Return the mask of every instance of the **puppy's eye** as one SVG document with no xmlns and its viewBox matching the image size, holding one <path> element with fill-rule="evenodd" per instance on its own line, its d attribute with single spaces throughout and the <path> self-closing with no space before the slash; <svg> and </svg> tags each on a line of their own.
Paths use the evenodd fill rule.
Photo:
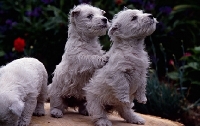
<svg viewBox="0 0 200 126">
<path fill-rule="evenodd" d="M 92 19 L 93 15 L 94 14 L 90 14 L 86 17 L 89 19 Z"/>
<path fill-rule="evenodd" d="M 131 20 L 132 21 L 136 20 L 137 18 L 137 16 L 133 16 Z"/>
</svg>

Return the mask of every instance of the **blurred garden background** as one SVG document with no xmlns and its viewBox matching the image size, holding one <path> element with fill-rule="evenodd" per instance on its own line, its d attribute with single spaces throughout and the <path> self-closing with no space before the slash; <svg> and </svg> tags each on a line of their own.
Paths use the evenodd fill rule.
<svg viewBox="0 0 200 126">
<path fill-rule="evenodd" d="M 138 112 L 157 116 L 181 122 L 188 126 L 200 126 L 200 0 L 0 0 L 0 65 L 4 65 L 15 59 L 26 56 L 38 58 L 37 59 L 44 63 L 49 75 L 49 83 L 51 82 L 52 74 L 56 66 L 61 60 L 62 55 L 64 51 L 64 47 L 67 40 L 68 20 L 69 11 L 76 5 L 83 3 L 87 3 L 100 8 L 107 12 L 105 15 L 109 20 L 125 6 L 131 9 L 139 9 L 152 14 L 156 17 L 159 23 L 155 32 L 145 40 L 146 47 L 151 61 L 151 67 L 149 70 L 147 89 L 147 95 L 148 101 L 146 105 L 139 104 L 135 100 L 135 106 L 133 109 Z M 108 36 L 106 35 L 99 38 L 104 50 L 109 50 L 111 43 Z"/>
</svg>

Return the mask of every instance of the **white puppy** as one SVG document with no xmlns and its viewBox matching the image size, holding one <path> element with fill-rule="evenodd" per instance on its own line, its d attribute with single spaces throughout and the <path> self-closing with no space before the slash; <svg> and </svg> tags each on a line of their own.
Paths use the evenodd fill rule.
<svg viewBox="0 0 200 126">
<path fill-rule="evenodd" d="M 43 64 L 37 60 L 33 58 L 22 58 L 13 61 L 5 66 L 1 67 L 0 70 L 0 125 L 3 126 L 28 126 L 30 122 L 32 114 L 39 116 L 43 116 L 45 114 L 44 107 L 44 103 L 46 99 L 47 93 L 47 73 L 45 68 Z"/>
<path fill-rule="evenodd" d="M 68 41 L 66 42 L 65 49 L 61 62 L 57 65 L 55 70 L 51 85 L 49 85 L 50 108 L 52 117 L 61 118 L 66 107 L 79 107 L 79 113 L 83 114 L 87 114 L 84 108 L 85 97 L 84 92 L 82 89 L 89 80 L 93 74 L 96 69 L 100 68 L 105 65 L 108 60 L 108 56 L 103 56 L 104 52 L 100 49 L 102 48 L 98 40 L 98 36 L 105 35 L 108 28 L 108 23 L 107 18 L 103 16 L 104 11 L 90 5 L 82 4 L 75 7 L 70 11 L 69 18 L 70 22 L 68 32 Z"/>
<path fill-rule="evenodd" d="M 84 89 L 86 91 L 87 109 L 93 120 L 96 126 L 111 126 L 112 124 L 107 118 L 106 111 L 109 106 L 113 106 L 112 110 L 115 110 L 129 123 L 145 124 L 145 120 L 139 116 L 134 113 L 131 108 L 133 107 L 133 100 L 136 99 L 141 103 L 146 103 L 147 100 L 145 95 L 145 91 L 147 76 L 147 70 L 149 66 L 149 60 L 148 55 L 146 51 L 144 51 L 144 41 L 145 37 L 153 33 L 156 28 L 156 19 L 150 14 L 144 13 L 138 10 L 125 9 L 117 14 L 112 21 L 112 25 L 108 33 L 112 40 L 113 44 L 111 48 L 107 54 L 109 56 L 109 60 L 107 64 L 102 68 L 96 71 L 89 84 L 88 83 Z"/>
</svg>

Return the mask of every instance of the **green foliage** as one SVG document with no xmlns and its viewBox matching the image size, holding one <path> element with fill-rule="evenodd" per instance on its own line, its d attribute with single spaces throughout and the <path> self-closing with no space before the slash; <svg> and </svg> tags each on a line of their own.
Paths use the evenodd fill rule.
<svg viewBox="0 0 200 126">
<path fill-rule="evenodd" d="M 180 107 L 181 96 L 172 85 L 171 87 L 170 85 L 159 81 L 157 76 L 155 72 L 151 72 L 147 84 L 147 95 L 146 93 L 147 99 L 148 99 L 146 104 L 145 105 L 134 102 L 136 103 L 135 107 L 137 112 L 138 111 L 147 114 L 151 114 L 165 118 L 176 120 L 180 115 L 181 105 Z"/>
<path fill-rule="evenodd" d="M 74 5 L 78 3 L 78 1 L 68 0 L 69 1 L 59 0 L 49 0 L 49 3 L 45 3 L 44 0 L 17 0 L 19 1 L 11 0 L 4 1 L 0 1 L 0 16 L 3 18 L 0 18 L 0 57 L 1 65 L 11 61 L 14 59 L 19 58 L 25 56 L 29 56 L 37 58 L 44 63 L 50 76 L 53 71 L 55 67 L 60 61 L 64 50 L 64 46 L 66 42 L 67 38 L 68 22 L 68 15 L 69 11 Z M 19 52 L 15 50 L 13 44 L 14 40 L 19 37 L 25 39 L 26 46 L 23 52 Z"/>
<path fill-rule="evenodd" d="M 200 75 L 200 48 L 199 46 L 191 49 L 190 50 L 192 54 L 187 55 L 183 56 L 180 60 L 183 64 L 183 65 L 179 67 L 178 65 L 176 69 L 174 69 L 176 70 L 167 74 L 169 78 L 176 81 L 176 83 L 180 83 L 181 85 L 180 89 L 184 89 L 185 88 L 187 92 L 185 92 L 184 97 L 187 97 L 194 102 L 196 100 L 200 98 L 200 91 L 199 93 L 200 87 L 200 79 L 198 75 Z"/>
<path fill-rule="evenodd" d="M 170 67 L 168 63 L 171 59 L 174 59 L 174 56 L 178 59 L 182 57 L 183 55 L 183 50 L 187 50 L 196 46 L 200 45 L 200 38 L 199 34 L 195 34 L 200 32 L 200 29 L 197 27 L 200 27 L 200 17 L 196 16 L 200 11 L 200 7 L 196 5 L 195 4 L 194 0 L 192 4 L 182 4 L 181 2 L 176 5 L 174 5 L 168 1 L 172 8 L 172 11 L 167 15 L 160 12 L 156 11 L 156 9 L 152 11 L 157 18 L 160 23 L 158 25 L 157 29 L 153 35 L 151 36 L 152 42 L 148 43 L 150 41 L 146 41 L 148 51 L 152 61 L 153 62 L 152 67 L 155 68 L 157 67 L 158 76 L 161 77 L 168 73 L 168 72 L 174 69 Z M 162 43 L 162 47 L 160 46 Z M 162 48 L 164 48 L 164 52 L 163 50 Z M 163 52 L 165 53 L 163 56 Z"/>
</svg>

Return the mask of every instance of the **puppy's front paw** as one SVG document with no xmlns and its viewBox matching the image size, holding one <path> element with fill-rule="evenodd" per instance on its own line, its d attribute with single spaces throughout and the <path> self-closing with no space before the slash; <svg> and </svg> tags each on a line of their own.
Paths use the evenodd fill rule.
<svg viewBox="0 0 200 126">
<path fill-rule="evenodd" d="M 98 66 L 102 67 L 108 62 L 109 58 L 108 56 L 102 56 L 100 60 L 100 65 Z"/>
<path fill-rule="evenodd" d="M 135 117 L 128 121 L 126 122 L 130 123 L 143 125 L 144 123 L 145 125 L 145 120 L 141 117 L 137 115 L 136 117 L 135 115 Z"/>
<path fill-rule="evenodd" d="M 33 114 L 35 116 L 44 116 L 45 114 L 45 112 L 43 111 L 35 110 Z"/>
<path fill-rule="evenodd" d="M 51 116 L 55 118 L 62 118 L 63 116 L 63 115 L 62 111 L 56 108 L 53 108 L 50 113 L 51 113 Z"/>
<path fill-rule="evenodd" d="M 39 108 L 38 105 L 33 113 L 34 116 L 44 116 L 45 114 L 44 106 L 40 106 Z"/>
<path fill-rule="evenodd" d="M 95 122 L 95 126 L 112 126 L 111 120 L 110 122 L 108 119 L 100 119 Z"/>
<path fill-rule="evenodd" d="M 29 124 L 27 121 L 21 120 L 19 121 L 17 126 L 28 126 Z"/>
<path fill-rule="evenodd" d="M 137 100 L 139 103 L 146 104 L 147 100 L 148 99 L 144 96 L 137 99 Z"/>
</svg>

